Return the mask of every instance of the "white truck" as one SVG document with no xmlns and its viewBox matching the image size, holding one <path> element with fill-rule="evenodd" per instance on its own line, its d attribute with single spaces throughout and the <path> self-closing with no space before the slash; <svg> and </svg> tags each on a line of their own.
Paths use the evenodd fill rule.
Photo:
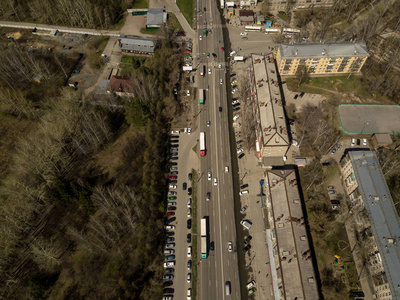
<svg viewBox="0 0 400 300">
<path fill-rule="evenodd" d="M 249 220 L 244 220 L 240 221 L 240 224 L 244 227 L 249 230 L 251 228 L 252 224 Z"/>
</svg>

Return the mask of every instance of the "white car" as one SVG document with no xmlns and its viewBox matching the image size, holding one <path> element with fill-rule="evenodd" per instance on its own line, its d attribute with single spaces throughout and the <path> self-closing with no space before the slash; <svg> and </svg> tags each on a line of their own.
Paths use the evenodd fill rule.
<svg viewBox="0 0 400 300">
<path fill-rule="evenodd" d="M 177 192 L 173 191 L 169 191 L 168 194 L 170 196 L 176 196 L 177 194 Z"/>
<path fill-rule="evenodd" d="M 217 186 L 217 178 L 214 178 L 214 186 Z"/>
<path fill-rule="evenodd" d="M 227 173 L 229 172 L 229 167 L 227 166 L 226 165 L 224 169 L 226 174 Z"/>
<path fill-rule="evenodd" d="M 220 84 L 222 85 L 223 84 L 223 80 L 221 78 L 220 80 Z"/>
<path fill-rule="evenodd" d="M 232 100 L 232 105 L 238 104 L 241 102 L 238 100 L 234 100 L 233 102 Z"/>
<path fill-rule="evenodd" d="M 187 249 L 187 257 L 191 257 L 192 255 L 192 248 L 190 245 Z"/>
<path fill-rule="evenodd" d="M 171 134 L 180 134 L 180 131 L 178 130 L 173 130 L 172 129 Z"/>
<path fill-rule="evenodd" d="M 199 39 L 201 42 L 202 39 L 202 35 L 199 35 Z"/>
<path fill-rule="evenodd" d="M 209 67 L 208 71 L 208 74 L 211 74 L 211 69 Z"/>
<path fill-rule="evenodd" d="M 242 191 L 238 194 L 241 196 L 247 194 L 249 194 L 249 190 L 245 190 L 243 191 Z"/>
<path fill-rule="evenodd" d="M 233 89 L 231 93 L 233 94 L 236 93 L 237 89 Z"/>
<path fill-rule="evenodd" d="M 187 134 L 189 134 L 190 136 L 191 132 L 191 128 L 187 128 Z"/>
<path fill-rule="evenodd" d="M 191 288 L 188 288 L 187 293 L 187 300 L 191 300 L 191 296 L 192 292 L 191 294 Z"/>
<path fill-rule="evenodd" d="M 242 153 L 243 153 L 243 149 L 239 149 L 237 152 L 238 155 Z"/>
<path fill-rule="evenodd" d="M 222 64 L 220 62 L 218 66 L 220 68 L 222 68 Z"/>
<path fill-rule="evenodd" d="M 165 229 L 168 230 L 174 230 L 175 228 L 175 226 L 173 225 L 165 225 Z"/>
<path fill-rule="evenodd" d="M 169 202 L 168 201 L 167 206 L 176 206 L 176 202 Z"/>
<path fill-rule="evenodd" d="M 188 208 L 187 213 L 187 217 L 190 218 L 191 216 L 191 208 Z"/>
<path fill-rule="evenodd" d="M 365 138 L 362 139 L 363 145 L 363 146 L 367 146 L 367 139 Z"/>
<path fill-rule="evenodd" d="M 232 51 L 230 54 L 230 56 L 232 56 L 236 54 L 236 51 Z"/>
<path fill-rule="evenodd" d="M 249 34 L 246 32 L 241 32 L 240 35 L 243 36 L 247 36 Z"/>
<path fill-rule="evenodd" d="M 191 206 L 192 199 L 190 198 L 188 198 L 187 203 L 187 207 L 190 208 Z"/>
<path fill-rule="evenodd" d="M 351 141 L 351 145 L 352 147 L 355 146 L 356 139 L 355 141 L 354 137 Z"/>
<path fill-rule="evenodd" d="M 190 96 L 190 90 L 187 90 L 187 96 Z"/>
<path fill-rule="evenodd" d="M 212 176 L 211 172 L 208 172 L 208 180 L 211 181 L 212 177 Z"/>
<path fill-rule="evenodd" d="M 169 188 L 171 189 L 175 189 L 178 187 L 175 185 L 169 185 Z"/>
<path fill-rule="evenodd" d="M 169 261 L 165 263 L 164 264 L 164 268 L 175 266 L 175 261 Z"/>
<path fill-rule="evenodd" d="M 228 251 L 231 252 L 233 251 L 233 245 L 231 241 L 229 241 L 228 244 Z"/>
<path fill-rule="evenodd" d="M 188 273 L 187 276 L 187 282 L 190 283 L 191 281 L 191 273 Z"/>
<path fill-rule="evenodd" d="M 238 120 L 240 118 L 240 114 L 238 114 L 234 116 L 233 119 L 234 122 Z"/>
</svg>

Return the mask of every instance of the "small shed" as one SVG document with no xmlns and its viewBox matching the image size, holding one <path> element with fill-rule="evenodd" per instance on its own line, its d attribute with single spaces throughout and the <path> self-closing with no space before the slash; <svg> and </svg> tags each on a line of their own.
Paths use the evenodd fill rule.
<svg viewBox="0 0 400 300">
<path fill-rule="evenodd" d="M 392 140 L 390 134 L 374 134 L 372 137 L 372 143 L 375 149 L 381 147 L 385 147 L 391 144 L 392 144 Z"/>
</svg>

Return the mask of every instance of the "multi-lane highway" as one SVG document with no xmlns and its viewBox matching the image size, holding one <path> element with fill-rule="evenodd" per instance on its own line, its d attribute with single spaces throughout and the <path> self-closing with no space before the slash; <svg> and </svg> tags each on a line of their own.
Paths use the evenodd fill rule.
<svg viewBox="0 0 400 300">
<path fill-rule="evenodd" d="M 201 175 L 198 185 L 198 220 L 205 216 L 209 216 L 209 241 L 214 243 L 214 251 L 210 250 L 207 258 L 200 261 L 199 265 L 200 277 L 200 287 L 198 295 L 201 299 L 240 299 L 240 291 L 237 252 L 236 251 L 236 233 L 234 211 L 233 189 L 230 146 L 229 141 L 229 126 L 227 98 L 226 82 L 228 74 L 225 73 L 225 52 L 220 48 L 224 47 L 220 13 L 217 6 L 218 1 L 198 0 L 197 32 L 203 39 L 198 41 L 198 89 L 205 89 L 205 104 L 199 107 L 199 132 L 205 132 L 207 153 L 205 157 L 200 158 L 200 171 Z M 232 294 L 226 295 L 225 285 L 229 280 Z M 233 252 L 228 251 L 228 241 L 233 243 Z M 211 29 L 211 33 L 203 34 L 203 28 Z M 199 75 L 205 65 L 205 72 L 204 77 Z M 206 201 L 207 192 L 211 193 L 210 201 Z M 211 180 L 208 180 L 208 172 L 211 172 Z M 217 181 L 217 185 L 214 184 L 214 177 Z M 224 171 L 227 166 L 229 171 Z M 206 92 L 207 84 L 209 88 Z M 208 126 L 206 121 L 210 121 Z"/>
</svg>

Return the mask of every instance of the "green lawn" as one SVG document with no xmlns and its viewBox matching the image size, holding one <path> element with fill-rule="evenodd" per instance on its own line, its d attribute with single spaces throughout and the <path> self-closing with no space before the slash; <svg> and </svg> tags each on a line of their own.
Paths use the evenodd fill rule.
<svg viewBox="0 0 400 300">
<path fill-rule="evenodd" d="M 283 12 L 279 12 L 278 17 L 284 21 L 290 23 L 291 19 L 291 13 L 289 14 L 287 14 Z"/>
<path fill-rule="evenodd" d="M 134 0 L 133 2 L 132 9 L 137 9 L 148 8 L 149 6 L 148 1 L 146 0 Z"/>
<path fill-rule="evenodd" d="M 172 13 L 168 13 L 168 22 L 177 30 L 182 31 L 183 29 L 181 25 L 176 17 L 174 13 L 170 12 Z"/>
<path fill-rule="evenodd" d="M 146 34 L 150 34 L 157 35 L 159 33 L 160 29 L 153 29 L 141 28 L 140 31 L 141 33 Z"/>
<path fill-rule="evenodd" d="M 193 27 L 193 19 L 194 5 L 193 0 L 177 0 L 176 2 L 178 7 L 188 22 L 191 27 Z"/>
</svg>

